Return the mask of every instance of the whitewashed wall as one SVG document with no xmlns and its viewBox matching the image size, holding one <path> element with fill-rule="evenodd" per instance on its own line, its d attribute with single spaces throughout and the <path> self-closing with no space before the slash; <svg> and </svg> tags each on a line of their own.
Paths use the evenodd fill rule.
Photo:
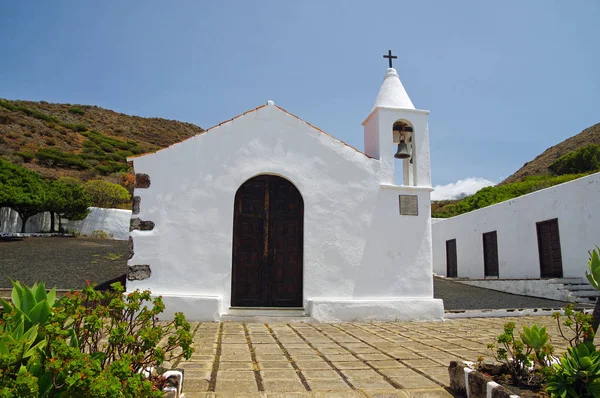
<svg viewBox="0 0 600 398">
<path fill-rule="evenodd" d="M 446 240 L 456 239 L 458 271 L 458 277 L 484 278 L 483 247 L 482 234 L 486 232 L 497 231 L 499 270 L 499 278 L 540 278 L 540 266 L 538 249 L 536 223 L 554 218 L 558 219 L 563 268 L 563 277 L 583 277 L 587 267 L 588 251 L 600 243 L 600 172 L 589 176 L 552 187 L 452 218 L 437 222 L 432 225 L 433 239 L 433 269 L 436 274 L 446 275 Z"/>
<path fill-rule="evenodd" d="M 231 293 L 234 194 L 245 181 L 259 174 L 274 174 L 286 178 L 297 187 L 304 200 L 304 305 L 312 315 L 322 320 L 339 320 L 338 316 L 367 319 L 371 316 L 439 319 L 443 313 L 442 301 L 434 300 L 431 262 L 430 187 L 400 187 L 380 184 L 379 161 L 372 159 L 276 107 L 269 105 L 214 128 L 205 133 L 152 154 L 133 159 L 135 172 L 149 174 L 151 182 L 150 188 L 134 190 L 141 199 L 139 219 L 155 222 L 152 231 L 132 231 L 135 253 L 129 265 L 149 265 L 152 273 L 149 279 L 128 282 L 128 289 L 150 289 L 178 309 L 184 309 L 190 319 L 215 319 L 229 310 Z M 418 195 L 420 217 L 400 216 L 398 209 L 399 193 Z"/>
<path fill-rule="evenodd" d="M 77 229 L 81 234 L 90 236 L 94 230 L 102 230 L 113 235 L 116 240 L 127 240 L 129 235 L 129 227 L 131 215 L 131 210 L 114 209 L 110 209 L 91 207 L 91 212 L 84 220 L 78 221 L 63 220 L 62 224 L 64 228 L 70 230 Z M 21 220 L 18 213 L 9 208 L 0 208 L 0 232 L 21 232 Z M 38 232 L 50 230 L 50 213 L 47 212 L 38 214 L 28 219 L 25 230 L 25 232 Z M 55 218 L 55 228 L 58 229 L 58 217 Z"/>
</svg>

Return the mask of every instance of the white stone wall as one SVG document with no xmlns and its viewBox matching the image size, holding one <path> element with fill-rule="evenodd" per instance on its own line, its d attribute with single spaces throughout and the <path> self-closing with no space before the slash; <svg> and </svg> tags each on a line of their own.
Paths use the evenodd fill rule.
<svg viewBox="0 0 600 398">
<path fill-rule="evenodd" d="M 131 215 L 131 210 L 115 209 L 110 209 L 91 207 L 91 212 L 84 220 L 78 221 L 72 221 L 64 219 L 62 222 L 63 227 L 69 230 L 77 229 L 81 234 L 90 236 L 94 230 L 103 230 L 108 234 L 112 234 L 116 240 L 127 240 L 129 236 L 129 227 Z M 21 232 L 21 220 L 18 213 L 9 208 L 0 208 L 0 232 Z M 25 230 L 27 232 L 38 232 L 50 230 L 50 212 L 35 215 L 28 219 Z M 55 218 L 55 227 L 58 231 L 58 217 Z"/>
<path fill-rule="evenodd" d="M 483 247 L 482 234 L 486 232 L 497 231 L 499 265 L 499 278 L 540 278 L 540 268 L 536 223 L 554 218 L 558 219 L 560 240 L 562 253 L 563 277 L 583 277 L 587 267 L 588 251 L 600 243 L 600 173 L 592 175 L 529 194 L 521 197 L 432 224 L 433 238 L 433 271 L 439 275 L 446 275 L 446 240 L 456 239 L 457 251 L 458 277 L 484 278 Z"/>
<path fill-rule="evenodd" d="M 149 279 L 128 282 L 128 289 L 151 289 L 153 293 L 162 295 L 168 305 L 199 309 L 186 314 L 192 319 L 208 319 L 227 312 L 230 306 L 231 291 L 234 194 L 245 181 L 259 174 L 279 175 L 291 181 L 298 189 L 304 199 L 304 304 L 307 309 L 318 306 L 321 319 L 340 320 L 354 312 L 335 313 L 336 300 L 382 301 L 401 309 L 401 298 L 412 298 L 413 317 L 440 318 L 443 313 L 442 301 L 434 300 L 431 260 L 430 188 L 425 187 L 400 187 L 380 184 L 380 162 L 365 155 L 274 106 L 270 105 L 244 115 L 183 142 L 149 155 L 133 159 L 135 172 L 149 175 L 152 183 L 148 189 L 136 189 L 134 194 L 141 197 L 139 219 L 156 223 L 154 229 L 147 231 L 133 230 L 134 254 L 129 265 L 149 264 L 153 273 Z M 419 217 L 399 215 L 398 202 L 400 193 L 419 195 Z"/>
</svg>

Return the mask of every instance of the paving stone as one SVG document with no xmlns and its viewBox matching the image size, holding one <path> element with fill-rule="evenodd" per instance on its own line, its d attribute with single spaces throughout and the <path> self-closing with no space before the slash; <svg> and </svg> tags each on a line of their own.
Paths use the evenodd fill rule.
<svg viewBox="0 0 600 398">
<path fill-rule="evenodd" d="M 422 369 L 420 368 L 427 368 L 427 369 L 436 367 L 440 367 L 441 365 L 436 362 L 432 361 L 428 359 L 414 359 L 410 360 L 404 360 L 403 363 L 409 367 Z"/>
<path fill-rule="evenodd" d="M 309 378 L 310 379 L 340 379 L 341 377 L 336 371 L 332 370 L 322 369 L 324 370 L 303 370 L 302 373 L 308 381 Z"/>
<path fill-rule="evenodd" d="M 255 381 L 231 380 L 222 380 L 217 379 L 215 390 L 218 393 L 222 392 L 235 393 L 239 393 L 258 392 L 258 388 Z"/>
<path fill-rule="evenodd" d="M 243 371 L 237 370 L 219 370 L 217 373 L 217 380 L 236 380 L 255 381 L 255 376 L 254 371 L 244 370 Z M 184 377 L 187 381 L 187 371 Z"/>
<path fill-rule="evenodd" d="M 265 391 L 278 392 L 291 392 L 306 391 L 306 389 L 302 383 L 298 380 L 263 380 L 263 384 Z"/>
<path fill-rule="evenodd" d="M 370 369 L 370 367 L 362 362 L 360 361 L 353 361 L 351 362 L 332 362 L 332 363 L 336 368 L 341 369 Z"/>
<path fill-rule="evenodd" d="M 211 373 L 211 371 L 200 370 L 196 370 L 186 369 L 185 372 L 185 380 L 192 379 L 210 379 Z"/>
<path fill-rule="evenodd" d="M 206 392 L 208 389 L 209 385 L 209 381 L 205 379 L 202 379 L 188 378 L 184 376 L 184 384 L 186 392 L 188 391 L 201 392 Z"/>
<path fill-rule="evenodd" d="M 344 354 L 324 354 L 325 358 L 333 362 L 343 362 L 360 361 L 359 359 L 352 355 L 348 353 Z"/>
<path fill-rule="evenodd" d="M 351 390 L 350 386 L 345 382 L 341 379 L 322 379 L 320 380 L 307 380 L 308 383 L 312 391 L 336 391 Z"/>
<path fill-rule="evenodd" d="M 229 355 L 222 355 L 219 359 L 220 362 L 252 362 L 252 358 L 250 354 L 246 353 L 247 354 Z"/>
<path fill-rule="evenodd" d="M 437 389 L 412 390 L 406 390 L 409 396 L 409 397 L 420 398 L 451 398 L 455 396 L 448 391 L 442 388 Z"/>
<path fill-rule="evenodd" d="M 390 358 L 389 356 L 379 353 L 364 353 L 362 354 L 358 354 L 357 356 L 362 359 L 365 360 L 369 361 L 378 360 L 389 360 Z"/>
<path fill-rule="evenodd" d="M 245 324 L 233 322 L 192 324 L 199 327 L 193 337 L 195 352 L 190 360 L 181 362 L 178 366 L 186 370 L 184 389 L 188 397 L 255 396 L 278 396 L 266 386 L 263 393 L 258 392 L 254 378 L 255 365 L 260 369 L 262 380 L 288 382 L 301 388 L 297 390 L 277 392 L 283 397 L 298 393 L 298 396 L 363 397 L 379 394 L 399 394 L 403 397 L 450 397 L 443 387 L 449 384 L 447 367 L 451 360 L 474 360 L 479 354 L 489 359 L 491 354 L 485 347 L 503 331 L 504 322 L 515 322 L 518 328 L 535 323 L 546 326 L 552 335 L 559 335 L 552 317 L 511 317 L 479 319 L 451 319 L 444 322 L 411 322 L 320 324 L 273 324 L 269 326 L 309 383 L 332 381 L 336 384 L 344 383 L 341 376 L 320 355 L 324 355 L 351 383 L 358 379 L 357 388 L 362 390 L 316 391 L 308 393 L 282 350 L 264 324 Z M 220 387 L 215 394 L 206 392 L 217 348 L 221 351 L 217 383 Z M 372 366 L 404 389 L 396 390 L 380 376 L 374 377 Z M 250 347 L 246 339 L 245 328 L 247 329 L 258 364 L 253 364 Z M 555 349 L 558 354 L 566 350 L 567 344 L 557 342 Z M 220 326 L 223 330 L 221 345 L 217 344 Z M 233 387 L 226 389 L 227 384 L 237 385 L 239 393 Z M 296 332 L 308 341 L 310 345 L 301 339 Z M 388 355 L 400 360 L 389 359 Z"/>
<path fill-rule="evenodd" d="M 363 378 L 380 377 L 380 375 L 375 371 L 371 369 L 344 369 L 346 370 L 342 370 L 342 372 L 346 377 L 350 379 L 355 378 Z"/>
<path fill-rule="evenodd" d="M 383 389 L 379 390 L 369 389 L 364 389 L 360 391 L 362 392 L 369 398 L 408 398 L 408 394 L 405 390 L 389 389 Z"/>
<path fill-rule="evenodd" d="M 368 364 L 376 368 L 376 369 L 393 368 L 401 368 L 406 367 L 405 365 L 395 360 L 377 360 L 373 361 L 367 361 Z"/>
<path fill-rule="evenodd" d="M 295 362 L 299 369 L 303 370 L 314 370 L 327 369 L 331 369 L 331 366 L 324 361 L 323 360 L 315 361 L 311 361 L 297 360 Z"/>
<path fill-rule="evenodd" d="M 380 369 L 381 373 L 382 373 L 387 376 L 392 378 L 395 377 L 405 377 L 420 376 L 420 374 L 413 370 L 408 368 L 390 368 L 386 369 Z"/>
<path fill-rule="evenodd" d="M 188 391 L 190 392 L 185 392 L 185 398 L 212 398 L 216 397 L 216 393 L 210 392 L 200 392 Z"/>
<path fill-rule="evenodd" d="M 428 379 L 423 376 L 420 375 L 416 376 L 398 377 L 400 378 L 392 377 L 391 380 L 392 380 L 401 386 L 406 389 L 422 388 L 433 387 L 439 387 L 439 385 L 433 381 Z"/>
<path fill-rule="evenodd" d="M 258 362 L 258 366 L 261 370 L 272 369 L 280 369 L 293 368 L 291 364 L 287 361 L 260 361 Z"/>
<path fill-rule="evenodd" d="M 290 354 L 291 357 L 296 361 L 317 361 L 322 360 L 322 357 L 315 353 L 311 354 Z"/>
<path fill-rule="evenodd" d="M 199 362 L 193 362 L 183 361 L 177 366 L 179 367 L 188 370 L 211 370 L 213 365 L 213 362 L 205 362 L 207 361 Z"/>
<path fill-rule="evenodd" d="M 259 361 L 285 361 L 288 359 L 287 358 L 283 353 L 279 354 L 266 354 L 256 353 L 256 359 Z"/>
<path fill-rule="evenodd" d="M 219 371 L 224 370 L 254 370 L 254 367 L 252 362 L 223 362 L 219 364 Z"/>
<path fill-rule="evenodd" d="M 394 387 L 381 376 L 376 377 L 364 378 L 354 378 L 350 380 L 353 386 L 358 389 L 393 389 Z"/>
<path fill-rule="evenodd" d="M 349 391 L 315 391 L 312 395 L 316 398 L 364 398 L 367 396 L 359 391 L 347 390 Z"/>
<path fill-rule="evenodd" d="M 290 392 L 280 393 L 276 392 L 278 393 L 266 393 L 264 396 L 267 398 L 306 398 L 315 396 L 312 393 L 308 392 Z"/>
<path fill-rule="evenodd" d="M 347 350 L 336 345 L 329 345 L 325 348 L 319 347 L 317 347 L 320 353 L 324 355 L 331 354 L 348 354 Z"/>
<path fill-rule="evenodd" d="M 260 371 L 262 378 L 267 379 L 294 379 L 298 377 L 297 372 L 293 369 L 277 369 L 275 370 L 264 370 Z"/>
<path fill-rule="evenodd" d="M 397 359 L 405 360 L 406 359 L 417 359 L 422 358 L 421 356 L 415 353 L 408 351 L 386 351 L 386 353 Z"/>
</svg>

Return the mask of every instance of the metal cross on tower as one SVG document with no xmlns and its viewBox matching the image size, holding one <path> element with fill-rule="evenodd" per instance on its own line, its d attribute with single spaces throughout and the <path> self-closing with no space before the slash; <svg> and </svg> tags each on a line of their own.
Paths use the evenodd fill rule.
<svg viewBox="0 0 600 398">
<path fill-rule="evenodd" d="M 389 68 L 392 68 L 392 59 L 396 59 L 399 57 L 395 56 L 392 56 L 392 54 L 391 50 L 388 50 L 388 55 L 383 55 L 383 58 L 387 58 L 389 62 Z"/>
</svg>

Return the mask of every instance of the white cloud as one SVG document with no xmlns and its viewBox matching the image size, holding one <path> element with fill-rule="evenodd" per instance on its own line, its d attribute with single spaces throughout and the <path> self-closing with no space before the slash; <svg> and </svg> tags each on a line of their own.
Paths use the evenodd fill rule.
<svg viewBox="0 0 600 398">
<path fill-rule="evenodd" d="M 435 186 L 431 196 L 431 200 L 441 200 L 458 199 L 475 193 L 479 190 L 485 187 L 495 185 L 495 183 L 484 178 L 474 177 L 462 179 L 454 183 L 450 183 L 446 185 L 439 185 Z"/>
</svg>

